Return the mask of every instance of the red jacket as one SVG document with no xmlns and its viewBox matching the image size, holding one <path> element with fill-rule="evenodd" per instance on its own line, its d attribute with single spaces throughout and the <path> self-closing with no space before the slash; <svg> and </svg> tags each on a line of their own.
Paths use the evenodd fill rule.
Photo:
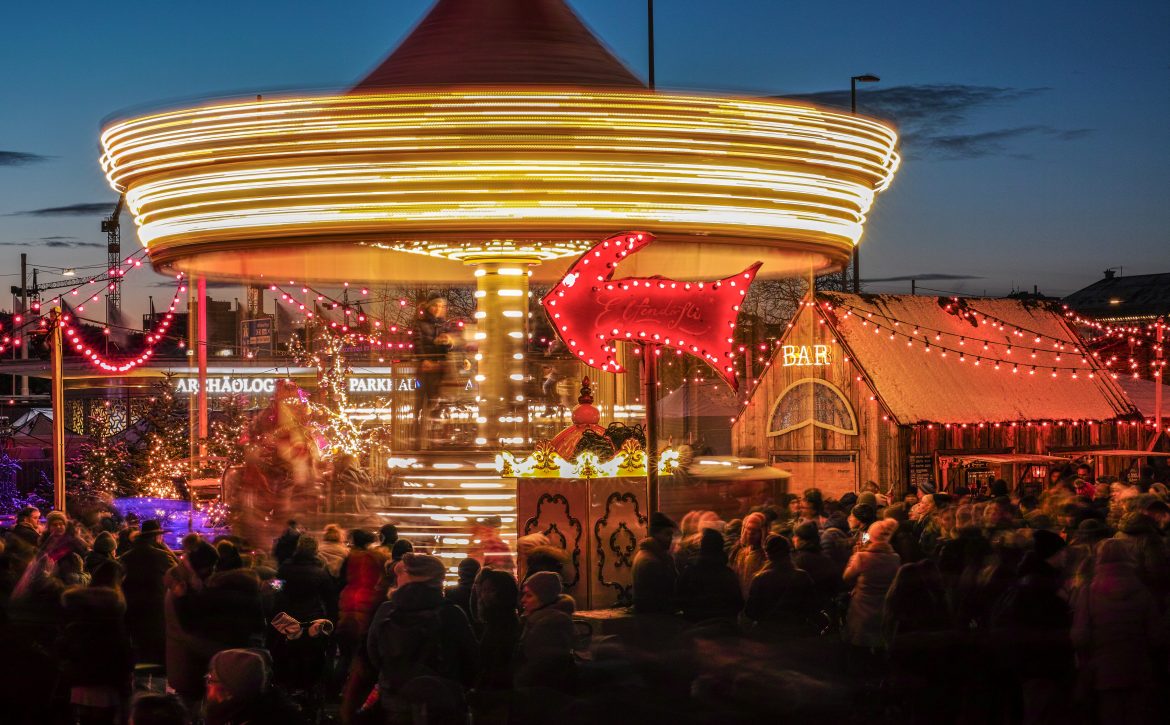
<svg viewBox="0 0 1170 725">
<path fill-rule="evenodd" d="M 339 609 L 341 614 L 371 615 L 385 599 L 386 593 L 384 586 L 379 586 L 383 580 L 384 567 L 386 559 L 380 552 L 372 549 L 351 550 L 344 564 L 345 584 L 339 595 Z"/>
</svg>

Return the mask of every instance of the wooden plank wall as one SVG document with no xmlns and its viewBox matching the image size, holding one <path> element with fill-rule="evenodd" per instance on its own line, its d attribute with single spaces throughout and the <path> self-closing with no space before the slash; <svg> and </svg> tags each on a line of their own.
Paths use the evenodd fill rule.
<svg viewBox="0 0 1170 725">
<path fill-rule="evenodd" d="M 905 478 L 897 428 L 883 419 L 883 411 L 866 384 L 857 381 L 858 372 L 826 325 L 819 324 L 820 315 L 814 310 L 806 308 L 798 315 L 782 345 L 828 345 L 830 353 L 829 365 L 784 366 L 782 356 L 776 356 L 744 410 L 732 427 L 732 448 L 737 455 L 770 458 L 775 452 L 806 453 L 854 453 L 858 459 L 858 484 L 871 479 L 884 488 Z M 819 378 L 830 383 L 844 394 L 856 417 L 859 435 L 850 435 L 811 426 L 778 436 L 767 436 L 771 414 L 779 396 L 794 383 L 804 378 Z M 789 491 L 801 491 L 810 484 L 797 480 L 789 480 Z"/>
</svg>

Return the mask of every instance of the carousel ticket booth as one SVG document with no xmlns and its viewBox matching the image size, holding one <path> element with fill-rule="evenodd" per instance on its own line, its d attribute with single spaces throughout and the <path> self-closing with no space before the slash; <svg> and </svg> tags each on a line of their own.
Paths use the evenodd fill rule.
<svg viewBox="0 0 1170 725">
<path fill-rule="evenodd" d="M 575 599 L 579 609 L 603 609 L 632 603 L 633 563 L 639 541 L 646 536 L 650 513 L 647 493 L 646 454 L 630 428 L 615 425 L 605 429 L 598 425 L 600 414 L 592 404 L 592 395 L 586 378 L 572 424 L 552 440 L 538 444 L 532 454 L 522 459 L 505 450 L 496 459 L 502 477 L 515 479 L 517 508 L 516 521 L 518 539 L 534 534 L 546 536 L 550 545 L 563 549 L 569 560 L 562 575 L 565 591 Z M 669 473 L 678 457 L 669 450 L 660 456 L 659 471 Z M 520 581 L 527 576 L 523 556 L 518 563 Z"/>
</svg>

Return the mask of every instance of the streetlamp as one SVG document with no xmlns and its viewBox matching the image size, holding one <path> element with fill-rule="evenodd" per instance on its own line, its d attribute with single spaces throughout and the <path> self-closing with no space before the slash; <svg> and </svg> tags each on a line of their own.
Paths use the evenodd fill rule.
<svg viewBox="0 0 1170 725">
<path fill-rule="evenodd" d="M 655 90 L 655 72 L 654 27 L 653 0 L 647 0 L 647 6 L 648 62 L 648 86 L 650 90 Z"/>
<path fill-rule="evenodd" d="M 880 78 L 875 75 L 869 74 L 851 76 L 851 113 L 856 115 L 857 109 L 857 83 L 875 83 L 880 81 Z M 859 244 L 854 244 L 852 259 L 853 275 L 853 291 L 856 295 L 860 293 L 860 277 Z"/>
</svg>

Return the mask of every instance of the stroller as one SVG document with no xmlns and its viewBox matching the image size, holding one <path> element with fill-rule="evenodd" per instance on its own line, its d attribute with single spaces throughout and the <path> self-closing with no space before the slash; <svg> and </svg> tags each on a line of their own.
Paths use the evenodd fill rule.
<svg viewBox="0 0 1170 725">
<path fill-rule="evenodd" d="M 329 678 L 325 677 L 334 623 L 327 619 L 317 619 L 303 623 L 285 612 L 279 612 L 269 622 L 274 633 L 269 638 L 269 647 L 273 657 L 275 681 L 284 688 L 300 707 L 309 723 L 319 723 L 323 720 L 326 695 L 326 684 Z"/>
</svg>

